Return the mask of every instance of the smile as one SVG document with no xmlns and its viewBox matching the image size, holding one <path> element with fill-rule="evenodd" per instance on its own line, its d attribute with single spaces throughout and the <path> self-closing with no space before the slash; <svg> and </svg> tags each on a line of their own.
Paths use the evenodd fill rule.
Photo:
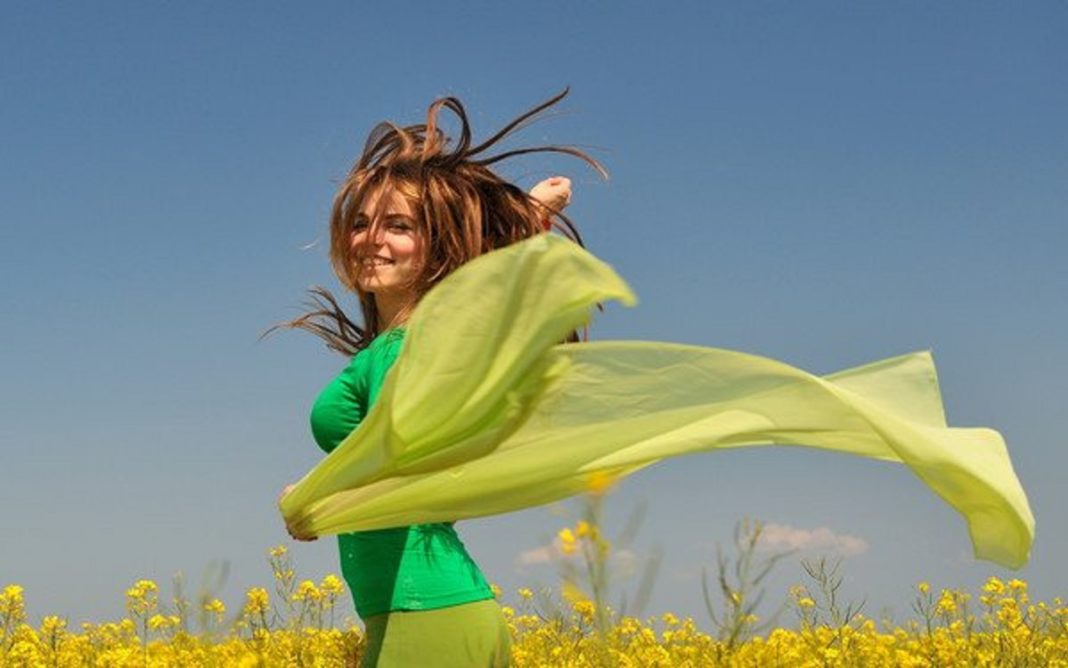
<svg viewBox="0 0 1068 668">
<path fill-rule="evenodd" d="M 391 260 L 375 256 L 377 257 L 369 258 L 365 259 L 360 262 L 361 266 L 365 267 L 380 266 L 391 265 L 395 263 Z"/>
</svg>

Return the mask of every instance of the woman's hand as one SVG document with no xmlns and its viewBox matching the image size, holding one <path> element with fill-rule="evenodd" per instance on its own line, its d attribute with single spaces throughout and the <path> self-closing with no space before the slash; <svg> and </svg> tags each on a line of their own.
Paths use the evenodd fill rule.
<svg viewBox="0 0 1068 668">
<path fill-rule="evenodd" d="M 570 179 L 562 176 L 555 176 L 537 183 L 530 191 L 530 195 L 553 212 L 560 212 L 570 203 L 572 195 L 572 185 Z"/>
<path fill-rule="evenodd" d="M 304 533 L 300 528 L 292 525 L 287 520 L 286 529 L 290 536 L 296 540 L 300 541 L 309 542 L 317 540 L 317 536 Z M 290 484 L 283 489 L 278 499 L 279 507 L 283 499 L 293 490 L 295 486 L 294 484 Z"/>
<path fill-rule="evenodd" d="M 290 484 L 285 487 L 280 494 L 278 498 L 278 504 L 281 505 L 282 500 L 295 488 L 296 484 Z"/>
</svg>

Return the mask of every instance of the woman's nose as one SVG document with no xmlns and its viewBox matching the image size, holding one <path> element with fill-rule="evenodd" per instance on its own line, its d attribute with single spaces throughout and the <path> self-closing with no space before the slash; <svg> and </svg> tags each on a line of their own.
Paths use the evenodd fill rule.
<svg viewBox="0 0 1068 668">
<path fill-rule="evenodd" d="M 383 235 L 381 229 L 370 230 L 365 228 L 357 231 L 353 231 L 350 237 L 350 246 L 354 248 L 365 245 L 372 246 L 382 245 L 383 241 Z"/>
</svg>

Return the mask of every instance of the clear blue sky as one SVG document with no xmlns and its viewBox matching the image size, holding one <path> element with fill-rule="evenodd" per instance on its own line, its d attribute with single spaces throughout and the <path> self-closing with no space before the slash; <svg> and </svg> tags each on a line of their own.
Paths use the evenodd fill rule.
<svg viewBox="0 0 1068 668">
<path fill-rule="evenodd" d="M 22 583 L 32 615 L 63 614 L 76 621 L 119 617 L 124 589 L 138 577 L 166 581 L 179 569 L 193 580 L 214 559 L 232 565 L 223 600 L 236 607 L 245 587 L 270 581 L 264 550 L 287 540 L 274 507 L 277 492 L 317 462 L 306 416 L 315 395 L 346 361 L 300 333 L 256 341 L 266 327 L 295 313 L 307 285 L 335 285 L 325 257 L 325 221 L 334 186 L 379 120 L 417 123 L 434 97 L 455 94 L 465 102 L 480 136 L 568 84 L 574 90 L 560 113 L 529 128 L 518 142 L 582 144 L 608 165 L 608 183 L 564 159 L 517 161 L 504 172 L 526 186 L 559 171 L 577 184 L 572 212 L 591 248 L 629 279 L 642 300 L 636 309 L 610 308 L 594 328 L 594 337 L 672 340 L 762 353 L 820 373 L 920 348 L 934 350 L 951 423 L 992 426 L 1003 432 L 1039 524 L 1031 563 L 1020 572 L 1040 598 L 1067 594 L 1068 532 L 1063 499 L 1068 395 L 1068 131 L 1068 6 L 1059 2 L 1014 3 L 411 3 L 390 8 L 348 3 L 6 3 L 0 11 L 0 412 L 0 584 Z M 666 556 L 649 612 L 671 610 L 704 618 L 695 579 L 743 515 L 790 527 L 811 554 L 845 552 L 846 595 L 905 614 L 915 582 L 974 587 L 1003 568 L 973 561 L 963 521 L 900 466 L 800 450 L 768 449 L 707 455 L 662 464 L 627 481 L 610 501 L 610 525 L 643 501 L 649 508 L 635 552 L 662 547 Z M 506 590 L 555 579 L 551 567 L 517 565 L 542 547 L 564 520 L 545 508 L 462 524 L 462 536 L 489 576 Z M 316 578 L 338 567 L 332 539 L 293 547 L 299 572 Z M 802 575 L 796 557 L 781 566 L 770 587 L 776 600 Z"/>
</svg>

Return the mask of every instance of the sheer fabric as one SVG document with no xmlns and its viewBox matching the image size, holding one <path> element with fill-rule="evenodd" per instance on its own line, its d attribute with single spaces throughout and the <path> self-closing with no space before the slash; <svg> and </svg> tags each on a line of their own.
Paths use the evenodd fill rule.
<svg viewBox="0 0 1068 668">
<path fill-rule="evenodd" d="M 568 332 L 587 323 L 593 305 L 613 299 L 631 306 L 636 300 L 626 283 L 607 265 L 564 238 L 543 235 L 479 257 L 453 273 L 424 297 L 409 322 L 405 343 L 375 405 L 361 425 L 303 479 L 280 504 L 289 523 L 315 535 L 457 520 L 508 512 L 569 497 L 672 456 L 772 444 L 813 447 L 904 464 L 966 520 L 976 556 L 1016 569 L 1027 563 L 1035 522 L 1000 435 L 986 428 L 951 428 L 946 425 L 933 361 L 928 352 L 917 352 L 819 377 L 772 359 L 727 350 L 654 342 L 610 341 L 559 345 Z"/>
</svg>

